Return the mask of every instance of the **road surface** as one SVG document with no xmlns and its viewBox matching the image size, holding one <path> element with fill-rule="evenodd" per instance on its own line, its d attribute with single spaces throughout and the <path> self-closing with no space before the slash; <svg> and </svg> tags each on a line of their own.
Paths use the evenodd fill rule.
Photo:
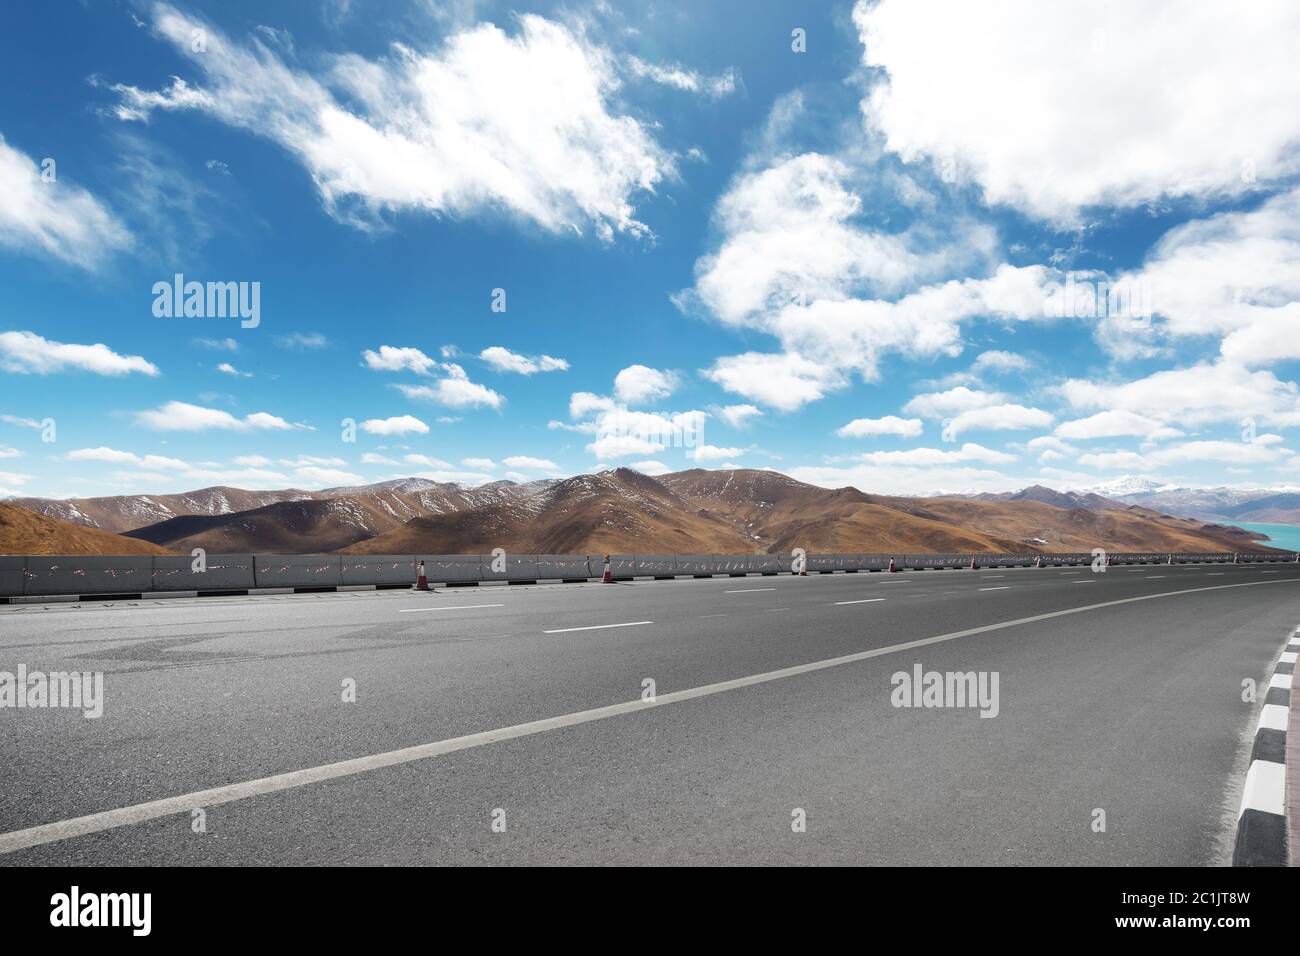
<svg viewBox="0 0 1300 956">
<path fill-rule="evenodd" d="M 0 709 L 0 864 L 885 864 L 1210 865 L 1227 863 L 1257 705 L 1242 701 L 1242 681 L 1261 679 L 1300 617 L 1300 567 L 1286 564 L 941 571 L 525 586 L 20 606 L 0 609 L 0 671 L 103 671 L 103 717 L 68 709 Z M 985 718 L 976 707 L 894 707 L 892 674 L 921 670 L 997 674 L 997 716 Z"/>
</svg>

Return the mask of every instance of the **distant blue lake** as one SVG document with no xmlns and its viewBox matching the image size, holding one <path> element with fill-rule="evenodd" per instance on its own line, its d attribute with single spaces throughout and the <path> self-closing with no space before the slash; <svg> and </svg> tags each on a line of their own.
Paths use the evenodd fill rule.
<svg viewBox="0 0 1300 956">
<path fill-rule="evenodd" d="M 1268 536 L 1270 540 L 1262 543 L 1272 547 L 1296 551 L 1300 551 L 1300 526 L 1285 524 L 1261 523 L 1237 523 L 1237 525 L 1249 531 L 1263 534 Z"/>
</svg>

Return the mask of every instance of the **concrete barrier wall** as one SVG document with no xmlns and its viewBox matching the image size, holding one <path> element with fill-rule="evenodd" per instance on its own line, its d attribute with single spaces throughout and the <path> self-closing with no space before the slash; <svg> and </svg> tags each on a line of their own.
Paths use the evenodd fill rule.
<svg viewBox="0 0 1300 956">
<path fill-rule="evenodd" d="M 601 575 L 599 570 L 593 575 L 589 558 L 581 555 L 536 555 L 538 580 L 561 579 L 571 580 L 586 579 Z"/>
<path fill-rule="evenodd" d="M 419 560 L 423 560 L 430 583 L 465 583 L 599 578 L 603 570 L 603 555 L 506 555 L 504 570 L 492 570 L 493 555 L 208 555 L 206 572 L 192 573 L 190 556 L 0 556 L 0 597 L 145 593 L 153 591 L 220 591 L 262 588 L 296 588 L 410 584 L 415 582 Z M 892 557 L 898 569 L 967 568 L 973 556 L 978 567 L 1031 566 L 1041 559 L 1043 566 L 1088 566 L 1095 560 L 1091 553 L 1029 554 L 821 554 L 806 555 L 808 572 L 886 570 Z M 614 578 L 791 572 L 793 555 L 645 555 L 610 555 Z M 1111 564 L 1166 564 L 1171 554 L 1111 552 Z M 1233 563 L 1233 553 L 1173 553 L 1173 563 Z M 1294 563 L 1295 552 L 1279 554 L 1238 553 L 1237 563 Z"/>
<path fill-rule="evenodd" d="M 414 557 L 417 563 L 421 560 L 425 561 L 426 575 L 430 582 L 459 583 L 480 580 L 481 559 L 479 555 L 419 555 Z"/>
<path fill-rule="evenodd" d="M 19 556 L 0 556 L 0 596 L 7 595 L 20 596 L 24 592 L 26 558 Z"/>
<path fill-rule="evenodd" d="M 416 560 L 415 556 L 343 555 L 341 559 L 341 580 L 344 585 L 409 585 L 416 580 Z"/>
<path fill-rule="evenodd" d="M 23 595 L 87 594 L 132 593 L 150 590 L 153 558 L 149 556 L 41 556 L 25 558 Z"/>
<path fill-rule="evenodd" d="M 342 584 L 341 555 L 256 555 L 255 560 L 255 580 L 257 588 L 298 587 L 323 587 L 338 586 Z"/>
<path fill-rule="evenodd" d="M 194 558 L 187 556 L 157 556 L 153 558 L 150 582 L 142 591 L 237 590 L 255 588 L 254 556 L 249 554 L 238 555 L 208 554 L 206 558 L 206 570 L 202 572 L 192 572 Z"/>
</svg>

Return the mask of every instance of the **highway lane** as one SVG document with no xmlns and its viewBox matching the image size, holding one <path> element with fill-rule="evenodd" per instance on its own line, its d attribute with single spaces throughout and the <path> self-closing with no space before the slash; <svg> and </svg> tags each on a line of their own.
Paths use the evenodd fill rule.
<svg viewBox="0 0 1300 956">
<path fill-rule="evenodd" d="M 681 860 L 899 862 L 1212 862 L 1221 860 L 1249 707 L 1238 700 L 1241 679 L 1260 675 L 1300 615 L 1300 568 L 1264 565 L 990 570 L 464 589 L 428 595 L 395 592 L 167 601 L 152 604 L 6 609 L 0 619 L 0 668 L 104 669 L 108 692 L 104 719 L 52 711 L 1 712 L 0 763 L 10 768 L 0 801 L 0 830 L 7 831 L 210 787 L 633 700 L 648 676 L 664 694 L 957 630 L 1110 601 L 1199 588 L 1217 588 L 1082 612 L 563 729 L 215 807 L 203 838 L 175 816 L 0 856 L 0 862 L 328 862 L 341 852 L 349 862 L 500 862 Z M 929 668 L 999 671 L 1002 713 L 987 721 L 968 711 L 898 710 L 889 705 L 889 674 L 917 662 Z M 1107 835 L 1074 828 L 1075 802 L 1091 791 L 1094 808 L 1113 801 Z M 789 810 L 809 810 L 809 833 L 790 834 Z M 487 814 L 506 808 L 507 833 L 491 833 Z M 358 703 L 340 701 L 342 679 L 357 680 Z M 773 825 L 771 808 L 805 794 Z"/>
</svg>

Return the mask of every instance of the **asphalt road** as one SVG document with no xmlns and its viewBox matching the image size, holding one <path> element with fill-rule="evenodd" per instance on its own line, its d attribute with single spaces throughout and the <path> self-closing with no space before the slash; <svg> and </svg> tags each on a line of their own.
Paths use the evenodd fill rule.
<svg viewBox="0 0 1300 956">
<path fill-rule="evenodd" d="M 1227 863 L 1256 705 L 1241 701 L 1242 680 L 1260 680 L 1300 618 L 1300 566 L 1222 565 L 916 572 L 460 589 L 23 606 L 0 609 L 0 671 L 103 671 L 106 702 L 99 720 L 68 709 L 0 709 L 0 852 L 0 864 L 350 864 L 737 863 L 1168 865 Z M 893 707 L 891 674 L 923 671 L 997 673 L 997 717 L 970 707 Z M 654 680 L 654 705 L 641 701 L 645 679 Z M 203 808 L 206 832 L 195 833 L 193 807 Z M 804 833 L 791 829 L 796 808 L 807 817 Z M 342 700 L 348 681 L 356 682 L 356 702 Z M 78 824 L 79 817 L 136 808 Z M 238 784 L 217 796 L 191 793 Z"/>
</svg>

